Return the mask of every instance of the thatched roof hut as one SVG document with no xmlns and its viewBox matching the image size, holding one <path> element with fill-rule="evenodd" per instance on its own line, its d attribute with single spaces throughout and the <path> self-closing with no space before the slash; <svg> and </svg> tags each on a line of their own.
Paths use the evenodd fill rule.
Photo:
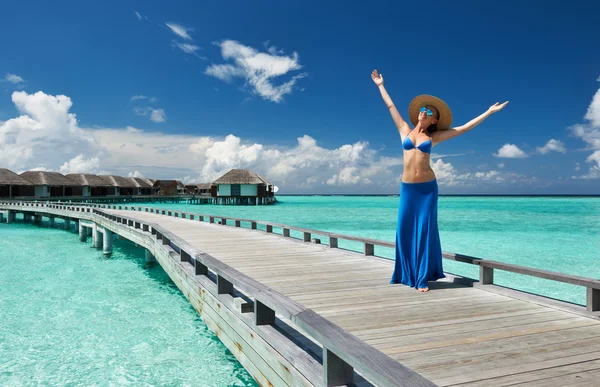
<svg viewBox="0 0 600 387">
<path fill-rule="evenodd" d="M 9 185 L 20 186 L 32 186 L 33 183 L 21 176 L 9 170 L 4 168 L 0 168 L 0 185 L 4 185 L 9 186 Z"/>
<path fill-rule="evenodd" d="M 65 175 L 65 177 L 76 182 L 77 182 L 83 186 L 94 187 L 108 187 L 113 186 L 109 182 L 94 174 L 74 173 Z"/>
<path fill-rule="evenodd" d="M 211 183 L 199 183 L 194 186 L 196 186 L 198 190 L 210 190 L 212 185 L 214 185 Z"/>
<path fill-rule="evenodd" d="M 233 169 L 228 172 L 213 182 L 213 184 L 217 185 L 226 184 L 242 184 L 259 185 L 263 184 L 269 186 L 273 185 L 269 181 L 257 173 L 246 169 Z"/>
<path fill-rule="evenodd" d="M 60 173 L 59 172 L 37 171 L 28 171 L 22 173 L 20 176 L 37 186 L 65 186 L 63 187 L 71 186 L 80 187 L 82 184 L 76 181 L 69 179 Z"/>
<path fill-rule="evenodd" d="M 149 186 L 151 186 L 152 187 L 156 181 L 156 179 L 144 178 L 139 178 L 149 184 Z"/>
<path fill-rule="evenodd" d="M 112 175 L 100 175 L 98 176 L 110 184 L 109 185 L 116 187 L 123 188 L 135 188 L 137 187 L 134 183 L 127 179 L 120 176 Z"/>
<path fill-rule="evenodd" d="M 129 177 L 125 179 L 133 183 L 136 187 L 141 188 L 151 188 L 152 186 L 152 184 L 148 184 L 150 183 L 145 179 L 134 177 Z"/>
</svg>

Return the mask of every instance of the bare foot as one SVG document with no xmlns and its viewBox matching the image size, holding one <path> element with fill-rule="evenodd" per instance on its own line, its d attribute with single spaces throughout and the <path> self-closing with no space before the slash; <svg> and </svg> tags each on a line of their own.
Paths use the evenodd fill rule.
<svg viewBox="0 0 600 387">
<path fill-rule="evenodd" d="M 418 291 L 421 292 L 428 292 L 429 290 L 429 288 L 427 287 L 425 288 L 419 288 Z"/>
</svg>

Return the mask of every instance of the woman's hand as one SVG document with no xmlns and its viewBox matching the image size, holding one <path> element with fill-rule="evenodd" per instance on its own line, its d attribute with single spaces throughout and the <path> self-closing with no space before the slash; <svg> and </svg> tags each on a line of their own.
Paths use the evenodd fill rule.
<svg viewBox="0 0 600 387">
<path fill-rule="evenodd" d="M 382 74 L 381 76 L 375 68 L 372 73 L 371 75 L 372 79 L 377 86 L 379 86 L 383 85 L 383 79 Z"/>
<path fill-rule="evenodd" d="M 502 104 L 500 104 L 497 102 L 488 109 L 488 110 L 490 113 L 494 113 L 499 111 L 503 109 L 508 103 L 510 101 L 507 101 Z"/>
</svg>

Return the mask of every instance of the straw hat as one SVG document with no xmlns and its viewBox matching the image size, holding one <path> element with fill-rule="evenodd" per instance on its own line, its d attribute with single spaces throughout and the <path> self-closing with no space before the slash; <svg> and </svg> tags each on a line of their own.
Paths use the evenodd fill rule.
<svg viewBox="0 0 600 387">
<path fill-rule="evenodd" d="M 428 105 L 433 106 L 439 111 L 439 119 L 436 127 L 441 130 L 445 129 L 449 129 L 452 122 L 452 114 L 450 109 L 444 101 L 434 96 L 428 95 L 419 95 L 412 100 L 409 105 L 409 117 L 413 125 L 417 126 L 418 120 L 418 116 L 420 112 L 420 108 Z"/>
</svg>

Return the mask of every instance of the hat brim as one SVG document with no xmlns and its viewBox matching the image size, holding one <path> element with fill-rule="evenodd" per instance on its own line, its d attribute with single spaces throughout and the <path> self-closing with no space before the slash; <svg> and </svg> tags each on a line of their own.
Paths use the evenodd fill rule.
<svg viewBox="0 0 600 387">
<path fill-rule="evenodd" d="M 446 103 L 439 98 L 429 95 L 419 95 L 412 100 L 409 105 L 409 117 L 413 125 L 416 126 L 418 122 L 418 117 L 421 107 L 429 105 L 429 106 L 433 106 L 439 111 L 439 118 L 436 127 L 441 130 L 449 129 L 452 122 L 452 112 Z"/>
</svg>

